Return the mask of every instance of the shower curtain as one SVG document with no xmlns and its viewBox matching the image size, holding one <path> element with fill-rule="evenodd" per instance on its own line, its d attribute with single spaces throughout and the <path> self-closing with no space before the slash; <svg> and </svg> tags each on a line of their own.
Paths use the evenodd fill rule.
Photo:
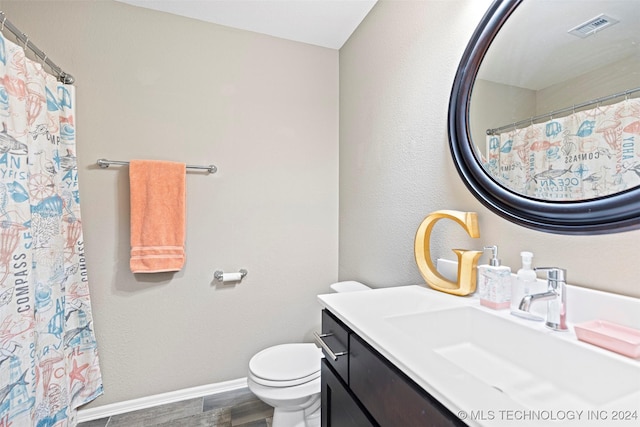
<svg viewBox="0 0 640 427">
<path fill-rule="evenodd" d="M 74 87 L 57 82 L 55 78 L 45 72 L 41 64 L 26 58 L 23 48 L 0 36 L 0 119 L 2 126 L 0 133 L 0 427 L 15 426 L 76 426 L 76 408 L 103 393 L 93 326 L 81 225 L 76 158 L 76 125 Z"/>
<path fill-rule="evenodd" d="M 486 137 L 488 152 L 485 167 L 500 184 L 520 194 L 540 199 L 562 201 L 581 200 L 601 197 L 640 185 L 640 99 L 636 98 L 575 113 L 568 116 Z"/>
</svg>

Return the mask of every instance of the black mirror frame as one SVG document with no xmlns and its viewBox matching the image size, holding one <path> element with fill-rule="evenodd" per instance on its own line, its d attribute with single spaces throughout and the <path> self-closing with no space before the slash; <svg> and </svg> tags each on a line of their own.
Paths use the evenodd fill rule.
<svg viewBox="0 0 640 427">
<path fill-rule="evenodd" d="M 544 201 L 523 196 L 513 192 L 500 185 L 488 175 L 476 157 L 469 130 L 469 107 L 472 89 L 481 63 L 491 43 L 505 22 L 523 0 L 495 0 L 474 32 L 465 50 L 455 77 L 449 104 L 448 125 L 450 148 L 456 168 L 467 187 L 482 204 L 498 215 L 519 225 L 542 232 L 571 235 L 590 235 L 622 232 L 640 228 L 640 188 L 635 188 L 606 197 L 581 201 L 562 202 Z"/>
</svg>

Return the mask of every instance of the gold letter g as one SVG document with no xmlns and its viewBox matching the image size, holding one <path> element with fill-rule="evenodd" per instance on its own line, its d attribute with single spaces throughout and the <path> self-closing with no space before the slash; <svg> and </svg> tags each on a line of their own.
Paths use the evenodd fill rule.
<svg viewBox="0 0 640 427">
<path fill-rule="evenodd" d="M 437 221 L 445 218 L 453 220 L 460 224 L 473 239 L 480 236 L 476 213 L 445 210 L 434 212 L 427 216 L 419 226 L 416 236 L 414 250 L 417 264 L 422 276 L 430 287 L 443 292 L 463 296 L 473 293 L 476 288 L 476 267 L 478 259 L 484 252 L 458 249 L 453 249 L 458 258 L 458 274 L 457 283 L 451 282 L 438 273 L 431 259 L 430 250 L 430 237 L 432 229 Z"/>
</svg>

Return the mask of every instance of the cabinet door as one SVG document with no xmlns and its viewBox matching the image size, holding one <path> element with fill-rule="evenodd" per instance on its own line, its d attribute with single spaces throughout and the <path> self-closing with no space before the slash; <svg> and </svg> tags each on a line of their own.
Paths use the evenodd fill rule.
<svg viewBox="0 0 640 427">
<path fill-rule="evenodd" d="M 381 427 L 412 426 L 431 426 L 435 427 L 466 426 L 463 422 L 401 372 L 355 334 L 350 334 L 349 385 L 352 392 Z"/>
<path fill-rule="evenodd" d="M 322 393 L 321 392 L 322 404 L 322 410 L 321 415 L 322 427 L 377 427 L 367 417 L 325 360 L 322 361 L 321 381 Z"/>
</svg>

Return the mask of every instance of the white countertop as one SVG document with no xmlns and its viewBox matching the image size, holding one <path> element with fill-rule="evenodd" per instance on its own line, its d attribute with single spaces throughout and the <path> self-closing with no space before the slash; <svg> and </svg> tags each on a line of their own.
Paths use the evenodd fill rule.
<svg viewBox="0 0 640 427">
<path fill-rule="evenodd" d="M 545 328 L 543 323 L 518 318 L 509 314 L 508 310 L 496 311 L 480 306 L 476 297 L 460 297 L 442 293 L 423 286 L 404 286 L 347 293 L 334 293 L 317 296 L 321 305 L 329 310 L 385 357 L 425 390 L 466 423 L 472 426 L 515 425 L 522 426 L 580 426 L 591 425 L 634 426 L 640 424 L 640 361 L 623 356 L 577 340 L 572 328 L 567 332 L 555 332 Z M 391 322 L 388 318 L 451 308 L 470 306 L 526 327 L 585 348 L 630 367 L 627 372 L 638 372 L 638 391 L 616 401 L 616 407 L 597 407 L 585 404 L 580 407 L 566 407 L 551 404 L 535 408 L 527 407 L 504 393 L 490 386 L 426 345 L 427 339 L 421 340 L 405 333 Z M 536 357 L 548 359 L 548 363 L 553 364 L 555 355 L 544 354 L 544 349 L 530 348 Z M 613 413 L 620 408 L 637 411 L 637 419 L 619 420 L 620 415 L 627 418 L 634 416 Z M 616 380 L 612 377 L 610 387 L 616 387 Z M 502 339 L 496 335 L 495 340 Z"/>
</svg>

